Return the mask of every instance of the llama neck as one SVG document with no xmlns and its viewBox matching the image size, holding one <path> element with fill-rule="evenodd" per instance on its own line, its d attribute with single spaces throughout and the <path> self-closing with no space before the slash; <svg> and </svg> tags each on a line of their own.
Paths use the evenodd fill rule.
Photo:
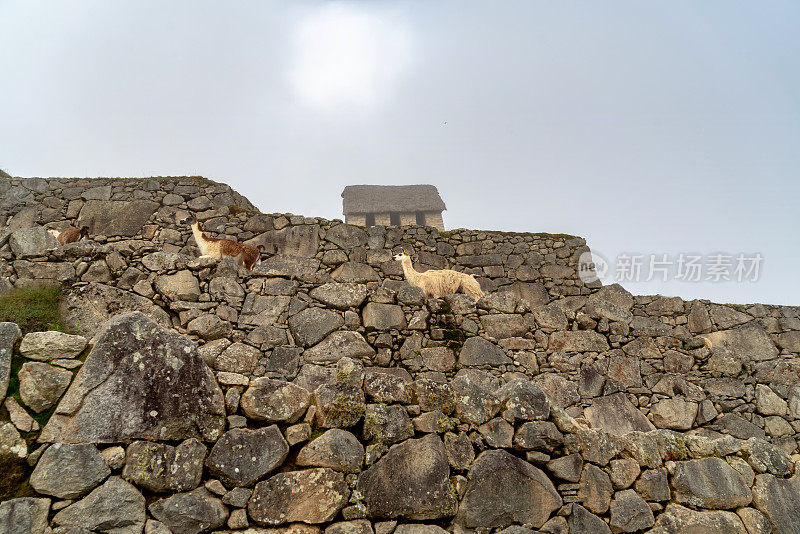
<svg viewBox="0 0 800 534">
<path fill-rule="evenodd" d="M 413 284 L 417 280 L 420 275 L 413 267 L 410 258 L 407 257 L 402 260 L 401 265 L 405 276 L 407 281 Z"/>
<path fill-rule="evenodd" d="M 207 242 L 200 227 L 199 221 L 191 225 L 192 230 L 196 243 L 202 254 L 206 254 L 207 250 Z"/>
</svg>

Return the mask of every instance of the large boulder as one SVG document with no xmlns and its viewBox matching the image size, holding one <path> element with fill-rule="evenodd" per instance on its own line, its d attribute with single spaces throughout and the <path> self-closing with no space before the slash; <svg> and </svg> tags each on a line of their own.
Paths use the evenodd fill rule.
<svg viewBox="0 0 800 534">
<path fill-rule="evenodd" d="M 91 444 L 78 444 L 56 443 L 46 449 L 39 460 L 30 478 L 30 484 L 40 494 L 50 495 L 63 499 L 73 499 L 85 495 L 112 473 L 96 447 Z"/>
<path fill-rule="evenodd" d="M 628 489 L 617 493 L 611 503 L 610 510 L 611 517 L 610 521 L 610 525 L 613 532 L 638 532 L 654 525 L 654 516 L 648 504 L 633 490 Z"/>
<path fill-rule="evenodd" d="M 316 225 L 303 225 L 299 226 L 289 226 L 276 230 L 266 231 L 245 243 L 252 246 L 265 245 L 267 253 L 272 253 L 279 257 L 306 259 L 313 259 L 319 249 L 319 235 L 320 227 Z M 263 223 L 260 228 L 266 228 Z"/>
<path fill-rule="evenodd" d="M 452 516 L 455 512 L 457 503 L 449 479 L 450 470 L 444 445 L 438 436 L 431 434 L 419 439 L 411 439 L 394 446 L 376 463 L 360 475 L 356 488 L 363 496 L 369 518 L 390 518 L 401 517 L 414 520 L 426 520 Z"/>
<path fill-rule="evenodd" d="M 328 306 L 343 310 L 350 308 L 358 308 L 367 297 L 367 286 L 363 284 L 346 283 L 330 282 L 317 287 L 311 290 L 309 294 L 312 298 L 321 302 Z"/>
<path fill-rule="evenodd" d="M 201 487 L 189 492 L 176 494 L 164 499 L 155 502 L 148 507 L 151 515 L 166 526 L 172 534 L 197 534 L 223 526 L 228 516 L 228 510 L 219 498 L 214 497 L 206 488 Z"/>
<path fill-rule="evenodd" d="M 610 505 L 611 497 L 614 493 L 612 483 L 609 476 L 601 469 L 593 464 L 587 463 L 584 468 L 580 478 L 578 493 L 578 497 L 585 507 L 593 513 L 601 514 L 606 512 Z"/>
<path fill-rule="evenodd" d="M 363 324 L 368 329 L 385 330 L 396 329 L 401 330 L 405 328 L 407 324 L 403 310 L 400 306 L 392 304 L 386 304 L 370 302 L 364 308 L 362 312 Z"/>
<path fill-rule="evenodd" d="M 252 381 L 249 387 L 241 397 L 240 406 L 247 417 L 256 420 L 261 420 L 273 423 L 294 423 L 304 414 L 309 404 L 310 396 L 309 392 L 303 388 L 292 383 L 270 379 L 265 377 L 261 377 Z"/>
<path fill-rule="evenodd" d="M 316 524 L 331 521 L 339 512 L 346 503 L 350 493 L 343 474 L 326 468 L 313 468 L 300 471 L 293 471 L 277 474 L 256 485 L 248 505 L 248 511 L 251 518 L 260 524 L 277 525 L 294 522 L 300 522 Z"/>
<path fill-rule="evenodd" d="M 500 410 L 500 400 L 490 391 L 471 376 L 466 374 L 460 374 L 450 383 L 455 397 L 455 411 L 458 418 L 465 422 L 479 426 L 494 417 Z"/>
<path fill-rule="evenodd" d="M 325 467 L 347 473 L 359 473 L 364 460 L 365 452 L 364 447 L 352 433 L 338 428 L 334 428 L 327 431 L 301 449 L 296 458 L 297 465 L 302 466 Z"/>
<path fill-rule="evenodd" d="M 18 230 L 12 233 L 9 238 L 9 245 L 12 251 L 17 258 L 24 258 L 44 255 L 49 251 L 58 247 L 59 244 L 55 237 L 44 228 L 39 226 Z"/>
<path fill-rule="evenodd" d="M 546 394 L 539 386 L 528 380 L 522 379 L 515 379 L 505 384 L 497 394 L 502 403 L 503 413 L 504 418 L 510 421 L 521 420 L 525 421 L 538 420 L 546 420 L 550 414 L 550 403 Z"/>
<path fill-rule="evenodd" d="M 483 328 L 488 336 L 494 339 L 504 339 L 514 337 L 520 337 L 529 331 L 529 327 L 522 315 L 507 313 L 509 314 L 491 314 L 481 316 L 480 321 Z"/>
<path fill-rule="evenodd" d="M 291 317 L 288 322 L 289 328 L 296 342 L 302 346 L 309 347 L 317 344 L 329 334 L 340 327 L 343 323 L 342 318 L 335 312 L 319 308 L 308 308 Z"/>
<path fill-rule="evenodd" d="M 473 464 L 469 474 L 469 482 L 455 519 L 456 523 L 466 528 L 487 527 L 505 527 L 514 523 L 529 523 L 535 528 L 541 527 L 549 518 L 552 513 L 561 507 L 562 500 L 549 478 L 541 470 L 503 450 L 489 450 L 480 454 Z"/>
<path fill-rule="evenodd" d="M 39 413 L 53 406 L 61 397 L 72 379 L 72 372 L 40 362 L 25 362 L 18 372 L 20 397 L 23 403 L 34 411 Z"/>
<path fill-rule="evenodd" d="M 201 482 L 204 462 L 207 452 L 206 448 L 198 439 L 190 439 L 176 446 L 160 443 L 144 441 L 137 441 L 128 446 L 122 476 L 126 479 L 141 487 L 155 492 L 170 491 L 186 491 L 196 488 Z"/>
<path fill-rule="evenodd" d="M 718 511 L 699 511 L 686 508 L 678 504 L 670 503 L 665 510 L 657 517 L 653 529 L 647 532 L 654 534 L 697 533 L 710 534 L 749 534 L 739 517 L 734 512 Z"/>
<path fill-rule="evenodd" d="M 198 280 L 189 270 L 185 269 L 172 274 L 160 275 L 155 278 L 154 286 L 157 292 L 165 298 L 169 300 L 197 301 L 201 293 Z"/>
<path fill-rule="evenodd" d="M 395 403 L 412 404 L 412 395 L 411 376 L 405 369 L 399 368 L 369 367 L 365 370 L 364 385 L 364 389 L 366 394 L 377 402 L 389 404 Z"/>
<path fill-rule="evenodd" d="M 243 374 L 248 375 L 252 373 L 262 355 L 261 351 L 249 345 L 242 343 L 233 343 L 224 349 L 213 361 L 213 367 L 219 371 Z"/>
<path fill-rule="evenodd" d="M 752 360 L 758 361 L 776 359 L 779 353 L 777 348 L 768 334 L 761 325 L 754 324 L 735 329 L 714 332 L 701 336 L 706 339 L 714 355 L 732 358 L 740 362 Z"/>
<path fill-rule="evenodd" d="M 513 444 L 516 448 L 524 450 L 537 450 L 552 454 L 555 450 L 563 444 L 564 438 L 563 434 L 559 431 L 555 424 L 550 421 L 530 421 L 518 426 L 514 435 Z"/>
<path fill-rule="evenodd" d="M 118 316 L 106 323 L 96 337 L 96 343 L 73 382 L 40 435 L 40 441 L 78 443 L 114 443 L 130 439 L 180 440 L 194 437 L 212 441 L 219 437 L 224 427 L 225 411 L 223 395 L 210 369 L 198 355 L 196 345 L 186 337 L 158 325 L 140 312 L 130 312 Z"/>
<path fill-rule="evenodd" d="M 623 392 L 614 394 L 594 399 L 593 404 L 584 410 L 584 415 L 594 429 L 598 429 L 613 435 L 622 435 L 633 431 L 648 432 L 656 428 L 628 399 Z"/>
<path fill-rule="evenodd" d="M 0 532 L 7 534 L 44 534 L 49 528 L 48 515 L 50 508 L 50 499 L 25 497 L 10 500 L 0 503 Z"/>
<path fill-rule="evenodd" d="M 26 334 L 23 338 L 19 350 L 21 355 L 28 359 L 40 361 L 49 361 L 54 359 L 69 358 L 73 358 L 80 355 L 87 346 L 88 342 L 85 337 L 77 335 L 72 335 L 57 331 L 46 331 L 44 332 L 34 332 Z"/>
<path fill-rule="evenodd" d="M 193 258 L 190 256 L 173 252 L 158 251 L 145 255 L 141 260 L 142 263 L 148 270 L 157 272 L 173 270 L 186 268 Z"/>
<path fill-rule="evenodd" d="M 440 383 L 427 378 L 417 378 L 412 384 L 413 398 L 423 412 L 436 411 L 440 411 L 446 414 L 450 414 L 455 408 L 455 396 L 451 387 L 448 383 Z"/>
<path fill-rule="evenodd" d="M 123 236 L 131 237 L 137 234 L 159 206 L 156 202 L 145 200 L 119 201 L 114 200 L 89 200 L 83 206 L 80 212 L 76 223 L 76 227 L 88 226 L 90 235 Z"/>
<path fill-rule="evenodd" d="M 753 505 L 760 511 L 765 514 L 774 527 L 776 532 L 784 532 L 789 533 L 800 532 L 800 475 L 796 474 L 788 479 L 778 478 L 769 474 L 756 475 L 755 483 L 753 487 Z"/>
<path fill-rule="evenodd" d="M 609 346 L 606 337 L 599 333 L 591 330 L 578 330 L 576 331 L 558 331 L 551 334 L 550 337 L 549 350 L 553 351 L 574 352 L 602 352 L 608 350 Z"/>
<path fill-rule="evenodd" d="M 302 357 L 303 361 L 311 363 L 317 363 L 321 364 L 338 362 L 342 358 L 347 357 L 359 360 L 363 357 L 370 357 L 374 355 L 375 351 L 364 339 L 360 333 L 351 331 L 335 331 L 329 335 L 321 342 L 303 352 Z"/>
<path fill-rule="evenodd" d="M 653 418 L 653 422 L 656 427 L 677 430 L 687 430 L 691 429 L 697 415 L 699 405 L 695 402 L 686 401 L 681 398 L 662 399 L 650 407 Z"/>
<path fill-rule="evenodd" d="M 266 296 L 251 292 L 245 297 L 238 323 L 240 327 L 248 325 L 256 326 L 269 327 L 280 321 L 282 317 L 289 308 L 291 297 L 284 295 L 274 295 Z"/>
<path fill-rule="evenodd" d="M 280 431 L 276 425 L 253 430 L 235 428 L 226 432 L 217 442 L 214 446 L 206 461 L 210 474 L 218 477 L 230 486 L 247 486 L 253 483 L 282 464 L 289 452 L 289 447 Z"/>
<path fill-rule="evenodd" d="M 313 394 L 313 401 L 317 410 L 317 425 L 327 428 L 355 426 L 364 414 L 366 409 L 365 396 L 363 391 L 355 385 L 345 382 L 336 382 L 320 385 Z"/>
<path fill-rule="evenodd" d="M 0 424 L 0 471 L 2 475 L 0 479 L 0 499 L 13 495 L 22 481 L 28 477 L 29 470 L 26 460 L 28 453 L 27 443 L 12 423 Z"/>
<path fill-rule="evenodd" d="M 325 239 L 343 249 L 348 250 L 357 247 L 367 245 L 367 234 L 362 228 L 348 224 L 338 224 L 330 229 L 325 235 Z"/>
<path fill-rule="evenodd" d="M 617 284 L 613 286 L 606 286 L 599 291 L 589 296 L 586 304 L 583 309 L 583 312 L 594 318 L 626 323 L 630 323 L 633 317 L 630 309 L 633 304 L 633 298 L 627 291 L 623 289 Z M 620 288 L 618 289 L 606 289 L 606 287 L 611 288 Z"/>
<path fill-rule="evenodd" d="M 139 311 L 160 325 L 171 328 L 171 322 L 168 314 L 150 300 L 139 295 L 100 283 L 92 283 L 71 289 L 66 292 L 61 308 L 62 315 L 67 323 L 73 325 L 80 334 L 87 337 L 92 337 L 106 321 L 118 314 L 134 311 Z"/>
<path fill-rule="evenodd" d="M 720 330 L 726 330 L 750 321 L 753 319 L 749 314 L 739 311 L 728 305 L 719 305 L 713 304 L 710 313 L 711 318 Z"/>
<path fill-rule="evenodd" d="M 259 264 L 255 266 L 251 272 L 251 276 L 273 276 L 303 280 L 314 281 L 320 262 L 316 259 L 312 257 L 305 257 L 290 255 L 277 254 L 264 260 Z"/>
<path fill-rule="evenodd" d="M 752 437 L 748 440 L 743 449 L 746 458 L 751 467 L 758 473 L 769 473 L 781 477 L 786 477 L 794 472 L 794 463 L 791 457 L 783 450 L 761 438 Z"/>
<path fill-rule="evenodd" d="M 346 283 L 359 283 L 363 284 L 369 282 L 376 281 L 380 281 L 380 276 L 371 266 L 362 263 L 349 261 L 342 264 L 331 273 L 331 278 L 337 282 Z"/>
<path fill-rule="evenodd" d="M 503 365 L 510 364 L 511 360 L 500 347 L 490 341 L 478 336 L 474 336 L 469 338 L 465 341 L 458 358 L 459 364 L 463 366 L 484 366 Z"/>
<path fill-rule="evenodd" d="M 550 296 L 543 284 L 531 282 L 522 282 L 520 281 L 508 286 L 508 290 L 517 298 L 524 300 L 532 307 L 535 307 L 547 304 L 550 300 Z"/>
<path fill-rule="evenodd" d="M 607 524 L 601 519 L 579 504 L 575 503 L 572 508 L 572 513 L 568 519 L 569 532 L 577 534 L 611 534 L 611 530 Z"/>
<path fill-rule="evenodd" d="M 730 509 L 745 506 L 751 502 L 751 492 L 741 474 L 722 459 L 714 457 L 710 457 L 676 463 L 672 473 L 672 486 L 674 490 L 674 498 L 678 503 L 700 508 L 713 509 Z"/>
<path fill-rule="evenodd" d="M 762 384 L 756 384 L 755 395 L 755 402 L 757 411 L 763 415 L 775 415 L 784 416 L 788 411 L 788 403 L 779 397 L 769 386 Z"/>
<path fill-rule="evenodd" d="M 141 534 L 146 520 L 145 499 L 131 484 L 114 475 L 101 486 L 92 491 L 89 495 L 58 512 L 52 520 L 54 526 L 81 528 L 91 531 L 98 531 L 116 534 Z"/>
<path fill-rule="evenodd" d="M 190 321 L 187 326 L 187 333 L 194 334 L 199 336 L 205 340 L 214 340 L 229 336 L 232 330 L 232 325 L 228 322 L 211 313 L 205 313 Z"/>
<path fill-rule="evenodd" d="M 21 337 L 21 333 L 20 329 L 15 323 L 5 322 L 0 322 L 0 401 L 4 398 L 9 384 L 11 367 L 11 358 L 14 347 Z"/>
<path fill-rule="evenodd" d="M 382 404 L 368 404 L 364 415 L 363 438 L 367 440 L 389 444 L 399 442 L 414 436 L 414 429 L 407 412 L 403 407 L 394 405 L 389 406 Z"/>
<path fill-rule="evenodd" d="M 64 262 L 36 262 L 21 260 L 12 262 L 18 278 L 16 286 L 29 285 L 33 286 L 50 285 L 57 285 L 72 282 L 75 278 L 75 269 L 71 264 Z M 96 272 L 102 272 L 105 264 L 98 262 L 92 266 L 91 270 L 85 275 L 86 279 L 90 277 L 94 277 Z"/>
</svg>

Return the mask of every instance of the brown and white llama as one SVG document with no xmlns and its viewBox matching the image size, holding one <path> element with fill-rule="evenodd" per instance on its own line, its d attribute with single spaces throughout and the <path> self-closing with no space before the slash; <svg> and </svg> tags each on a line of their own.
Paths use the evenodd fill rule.
<svg viewBox="0 0 800 534">
<path fill-rule="evenodd" d="M 52 234 L 58 241 L 60 245 L 76 242 L 85 237 L 88 238 L 89 229 L 87 225 L 80 228 L 71 228 L 61 231 L 53 229 L 49 229 L 48 232 Z"/>
<path fill-rule="evenodd" d="M 253 266 L 260 261 L 260 253 L 264 246 L 259 244 L 258 248 L 243 244 L 233 240 L 212 237 L 202 231 L 200 224 L 195 215 L 192 214 L 180 221 L 180 224 L 189 224 L 192 230 L 195 241 L 201 253 L 201 257 L 210 257 L 219 260 L 225 257 L 230 257 L 234 259 L 236 263 L 244 266 L 248 271 L 252 270 Z"/>
<path fill-rule="evenodd" d="M 427 297 L 436 298 L 441 298 L 448 294 L 461 292 L 472 296 L 477 300 L 484 296 L 478 282 L 472 275 L 448 269 L 436 270 L 429 270 L 425 272 L 417 272 L 413 267 L 410 257 L 403 252 L 394 256 L 395 260 L 400 262 L 406 279 L 408 283 L 422 289 Z"/>
</svg>

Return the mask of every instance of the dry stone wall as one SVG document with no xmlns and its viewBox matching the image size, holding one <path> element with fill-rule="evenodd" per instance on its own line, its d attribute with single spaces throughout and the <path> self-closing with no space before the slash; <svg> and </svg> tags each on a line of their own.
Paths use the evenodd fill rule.
<svg viewBox="0 0 800 534">
<path fill-rule="evenodd" d="M 444 234 L 430 227 L 370 228 L 287 214 L 262 214 L 226 186 L 191 179 L 0 182 L 16 201 L 4 199 L 0 237 L 0 291 L 46 283 L 64 285 L 64 312 L 77 334 L 21 333 L 14 324 L 0 324 L 0 390 L 17 381 L 0 417 L 0 458 L 9 474 L 0 486 L 0 531 L 21 532 L 194 532 L 231 530 L 392 534 L 503 531 L 507 534 L 605 532 L 796 532 L 800 523 L 800 475 L 796 474 L 800 428 L 800 318 L 797 307 L 736 306 L 658 296 L 634 297 L 619 286 L 586 287 L 577 276 L 575 263 L 587 244 L 577 237 L 456 230 Z M 463 294 L 431 300 L 405 282 L 392 253 L 409 252 L 419 270 L 449 267 L 475 274 L 487 294 L 479 302 Z M 175 223 L 191 210 L 212 234 L 266 246 L 262 262 L 249 273 L 230 262 L 199 258 L 188 230 Z M 147 217 L 115 219 L 93 210 L 90 201 L 151 202 Z M 92 220 L 91 239 L 59 247 L 44 228 L 79 225 Z M 51 413 L 42 428 L 32 416 Z"/>
</svg>

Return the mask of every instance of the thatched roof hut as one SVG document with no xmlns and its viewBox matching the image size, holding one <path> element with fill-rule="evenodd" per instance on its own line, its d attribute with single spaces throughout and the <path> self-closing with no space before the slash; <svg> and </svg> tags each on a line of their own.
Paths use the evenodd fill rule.
<svg viewBox="0 0 800 534">
<path fill-rule="evenodd" d="M 343 201 L 343 212 L 348 223 L 369 226 L 376 224 L 389 225 L 402 225 L 413 224 L 434 226 L 443 229 L 441 213 L 446 207 L 435 186 L 427 184 L 419 185 L 388 186 L 380 185 L 355 185 L 347 186 L 342 193 Z"/>
</svg>

